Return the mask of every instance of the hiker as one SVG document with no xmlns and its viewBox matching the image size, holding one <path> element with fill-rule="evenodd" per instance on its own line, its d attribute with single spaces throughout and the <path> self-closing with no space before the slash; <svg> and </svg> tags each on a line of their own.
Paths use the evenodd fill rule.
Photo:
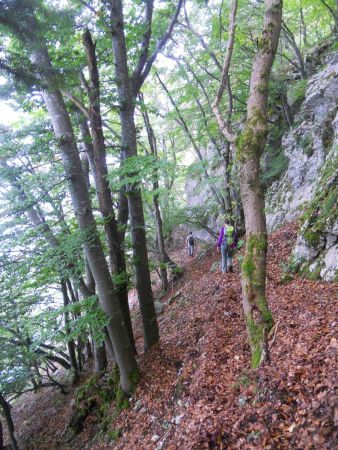
<svg viewBox="0 0 338 450">
<path fill-rule="evenodd" d="M 190 232 L 187 237 L 186 239 L 186 243 L 188 251 L 189 256 L 193 257 L 194 253 L 194 248 L 196 241 L 194 237 L 192 232 Z"/>
<path fill-rule="evenodd" d="M 234 227 L 227 223 L 226 219 L 224 224 L 221 228 L 219 234 L 217 242 L 217 247 L 221 254 L 222 259 L 221 260 L 221 269 L 222 273 L 226 273 L 228 268 L 229 273 L 233 271 L 233 266 L 232 259 L 233 251 L 235 247 L 235 232 Z"/>
</svg>

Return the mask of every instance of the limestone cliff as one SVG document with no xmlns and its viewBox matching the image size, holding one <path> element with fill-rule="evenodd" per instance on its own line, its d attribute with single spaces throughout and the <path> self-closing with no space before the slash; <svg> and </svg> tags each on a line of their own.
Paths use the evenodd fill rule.
<svg viewBox="0 0 338 450">
<path fill-rule="evenodd" d="M 272 231 L 284 223 L 300 217 L 302 225 L 293 255 L 294 259 L 301 269 L 327 280 L 332 280 L 337 276 L 338 258 L 338 221 L 337 217 L 338 147 L 338 53 L 325 56 L 324 67 L 308 80 L 304 100 L 298 113 L 295 117 L 293 128 L 283 136 L 282 143 L 284 153 L 289 159 L 288 169 L 282 178 L 274 183 L 267 192 L 266 201 L 267 220 L 268 230 Z"/>
</svg>

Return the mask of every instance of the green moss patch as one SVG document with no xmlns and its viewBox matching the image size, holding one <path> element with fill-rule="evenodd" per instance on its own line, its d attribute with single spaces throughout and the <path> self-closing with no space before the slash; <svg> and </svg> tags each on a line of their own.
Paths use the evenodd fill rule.
<svg viewBox="0 0 338 450">
<path fill-rule="evenodd" d="M 305 98 L 306 89 L 307 85 L 307 80 L 299 80 L 292 83 L 291 83 L 287 93 L 287 100 L 289 104 L 289 105 L 300 104 Z"/>
<path fill-rule="evenodd" d="M 330 228 L 333 224 L 337 217 L 338 180 L 338 155 L 333 158 L 328 158 L 321 172 L 321 179 L 313 199 L 309 202 L 301 219 L 302 229 L 302 234 L 310 247 L 316 248 L 320 245 L 321 237 L 324 231 Z"/>
<path fill-rule="evenodd" d="M 91 377 L 75 391 L 75 400 L 74 411 L 69 426 L 69 430 L 72 437 L 83 431 L 84 423 L 89 414 L 95 414 L 100 426 L 101 431 L 106 432 L 110 424 L 117 416 L 121 410 L 129 407 L 129 401 L 123 392 L 120 386 L 120 374 L 116 365 L 111 372 L 101 377 L 96 374 Z M 132 390 L 134 391 L 139 381 L 139 371 L 137 370 L 130 375 L 130 379 L 132 383 Z"/>
</svg>

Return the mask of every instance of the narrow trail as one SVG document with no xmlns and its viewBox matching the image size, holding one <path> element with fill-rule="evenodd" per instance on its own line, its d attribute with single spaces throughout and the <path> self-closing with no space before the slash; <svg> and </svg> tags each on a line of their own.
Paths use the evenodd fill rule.
<svg viewBox="0 0 338 450">
<path fill-rule="evenodd" d="M 336 296 L 337 284 L 305 280 L 297 277 L 286 285 L 281 283 L 281 263 L 288 260 L 297 232 L 295 224 L 289 224 L 269 237 L 267 284 L 267 297 L 278 326 L 276 340 L 271 352 L 271 364 L 258 371 L 250 370 L 250 356 L 241 304 L 241 292 L 238 263 L 235 261 L 235 272 L 230 274 L 210 273 L 210 267 L 220 256 L 214 251 L 199 263 L 181 254 L 186 273 L 175 288 L 175 293 L 182 292 L 171 305 L 167 304 L 164 313 L 160 318 L 161 344 L 142 359 L 142 379 L 132 409 L 124 413 L 116 425 L 128 430 L 116 444 L 118 449 L 145 449 L 256 448 L 303 448 L 334 449 L 334 393 L 333 389 L 337 343 L 334 335 L 337 321 L 333 314 L 337 309 Z"/>
<path fill-rule="evenodd" d="M 138 319 L 135 323 L 135 333 L 140 354 L 141 381 L 128 409 L 121 412 L 117 420 L 111 424 L 110 432 L 121 430 L 122 437 L 114 441 L 98 433 L 94 415 L 87 418 L 84 432 L 67 444 L 64 438 L 64 429 L 69 421 L 71 394 L 63 398 L 51 389 L 37 394 L 44 404 L 50 402 L 48 416 L 40 414 L 38 401 L 26 410 L 15 411 L 15 419 L 22 435 L 31 435 L 31 442 L 27 449 L 51 450 L 56 449 L 68 450 L 81 449 L 165 450 L 230 449 L 332 449 L 336 438 L 334 409 L 335 401 L 334 390 L 335 360 L 338 348 L 335 332 L 338 321 L 334 314 L 337 310 L 337 284 L 306 280 L 296 277 L 286 285 L 281 283 L 281 263 L 287 261 L 296 236 L 296 224 L 289 224 L 269 237 L 267 285 L 267 295 L 275 320 L 279 323 L 275 342 L 271 352 L 271 364 L 257 371 L 250 370 L 250 356 L 241 304 L 241 293 L 238 263 L 235 259 L 234 273 L 210 272 L 211 265 L 221 257 L 214 250 L 203 259 L 189 258 L 183 250 L 177 250 L 170 256 L 184 267 L 184 275 L 163 299 L 164 311 L 159 317 L 161 342 L 145 355 L 142 351 L 141 325 Z M 31 420 L 35 408 L 39 424 Z"/>
</svg>

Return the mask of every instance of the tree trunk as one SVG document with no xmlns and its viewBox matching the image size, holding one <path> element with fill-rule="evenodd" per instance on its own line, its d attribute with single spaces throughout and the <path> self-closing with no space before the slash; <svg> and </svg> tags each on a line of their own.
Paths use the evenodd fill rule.
<svg viewBox="0 0 338 450">
<path fill-rule="evenodd" d="M 300 73 L 302 79 L 307 79 L 307 74 L 305 68 L 304 60 L 300 50 L 297 44 L 294 36 L 290 29 L 289 29 L 285 23 L 283 23 L 283 28 L 284 35 L 287 41 L 292 48 L 294 52 L 296 58 Z"/>
<path fill-rule="evenodd" d="M 142 197 L 139 183 L 128 184 L 126 188 L 131 226 L 131 235 L 133 246 L 133 251 L 136 285 L 143 325 L 145 351 L 159 341 L 159 333 L 151 285 L 148 257 L 146 236 Z M 124 22 L 122 8 L 122 4 L 120 0 L 115 0 L 111 2 L 112 7 L 111 11 L 112 41 L 114 56 L 115 70 L 120 109 L 121 133 L 121 147 L 124 160 L 137 156 L 137 150 L 136 131 L 134 119 L 134 99 L 132 93 L 131 83 L 128 72 L 127 53 L 124 32 Z"/>
<path fill-rule="evenodd" d="M 111 360 L 114 364 L 117 364 L 116 359 L 116 358 L 113 346 L 111 342 L 107 328 L 105 326 L 104 331 L 104 336 L 105 334 L 104 340 L 106 348 L 107 351 Z"/>
<path fill-rule="evenodd" d="M 130 314 L 128 296 L 128 282 L 127 269 L 124 252 L 122 244 L 124 237 L 118 230 L 118 225 L 116 221 L 113 206 L 113 202 L 108 180 L 108 171 L 106 159 L 106 151 L 102 129 L 100 109 L 94 105 L 98 104 L 100 100 L 99 95 L 91 93 L 91 97 L 90 118 L 92 133 L 94 138 L 92 142 L 88 126 L 84 118 L 82 120 L 80 125 L 82 137 L 92 173 L 94 178 L 97 197 L 101 214 L 104 220 L 104 225 L 108 248 L 110 265 L 113 276 L 115 276 L 115 283 L 116 293 L 124 319 L 124 322 L 129 335 L 131 346 L 136 354 L 136 348 Z M 92 75 L 97 85 L 98 82 L 98 73 L 96 76 Z M 95 52 L 89 59 L 91 60 L 95 59 Z M 92 65 L 97 66 L 92 61 Z M 95 71 L 92 67 L 91 71 Z"/>
<path fill-rule="evenodd" d="M 86 353 L 86 359 L 88 360 L 92 358 L 93 356 L 92 346 L 89 338 L 88 338 L 85 345 Z"/>
<path fill-rule="evenodd" d="M 94 370 L 96 373 L 100 373 L 107 369 L 107 359 L 105 345 L 103 344 L 99 345 L 94 342 Z"/>
<path fill-rule="evenodd" d="M 281 96 L 283 112 L 286 124 L 287 124 L 288 128 L 290 128 L 293 124 L 293 115 L 289 103 L 288 105 L 287 96 L 283 93 L 282 92 Z"/>
<path fill-rule="evenodd" d="M 0 395 L 0 406 L 3 412 L 4 417 L 6 421 L 8 431 L 11 445 L 13 450 L 19 450 L 19 447 L 16 440 L 14 433 L 15 429 L 14 428 L 14 423 L 11 416 L 11 410 L 10 412 L 11 407 L 2 394 L 1 392 Z"/>
<path fill-rule="evenodd" d="M 0 450 L 3 450 L 4 446 L 3 437 L 3 428 L 2 423 L 0 418 Z"/>
<path fill-rule="evenodd" d="M 76 357 L 76 353 L 75 344 L 73 339 L 68 339 L 67 342 L 68 351 L 70 364 L 72 369 L 74 373 L 73 381 L 75 382 L 78 378 L 78 370 L 79 370 Z M 68 295 L 67 286 L 65 282 L 61 280 L 61 288 L 63 299 L 65 309 L 70 303 L 70 300 Z M 70 323 L 69 312 L 65 311 L 64 316 L 66 335 L 69 336 L 71 331 L 70 327 Z"/>
<path fill-rule="evenodd" d="M 109 319 L 108 329 L 110 337 L 113 343 L 116 358 L 120 369 L 121 383 L 122 388 L 126 394 L 130 394 L 132 387 L 130 376 L 137 369 L 137 365 L 120 309 L 98 233 L 90 202 L 87 188 L 76 143 L 68 113 L 61 92 L 57 89 L 58 85 L 48 53 L 46 45 L 42 40 L 41 33 L 37 33 L 39 27 L 31 7 L 27 4 L 27 12 L 30 32 L 25 35 L 25 40 L 30 50 L 30 60 L 42 82 L 47 88 L 42 89 L 42 95 L 52 123 L 56 137 L 58 140 L 73 207 L 79 228 L 84 237 L 84 248 L 95 282 L 101 306 Z"/>
<path fill-rule="evenodd" d="M 231 156 L 230 149 L 230 144 L 227 140 L 225 143 L 224 158 L 225 162 L 224 166 L 224 195 L 225 209 L 225 213 L 229 221 L 230 221 L 232 225 L 235 221 L 235 217 L 233 217 L 232 203 L 231 198 L 231 172 L 230 160 Z"/>
<path fill-rule="evenodd" d="M 252 67 L 247 113 L 247 118 L 243 132 L 236 141 L 239 166 L 241 196 L 244 210 L 246 231 L 246 246 L 244 259 L 242 265 L 242 285 L 243 305 L 251 349 L 252 357 L 252 366 L 256 369 L 264 360 L 268 360 L 267 336 L 274 323 L 265 296 L 267 237 L 263 194 L 259 176 L 260 172 L 260 157 L 264 149 L 268 132 L 267 115 L 268 86 L 271 69 L 277 49 L 280 34 L 282 13 L 282 0 L 265 0 L 264 26 L 260 47 L 257 52 Z"/>
<path fill-rule="evenodd" d="M 158 170 L 155 166 L 153 177 L 153 203 L 155 215 L 156 233 L 157 248 L 159 253 L 160 269 L 160 276 L 163 290 L 168 291 L 168 277 L 166 264 L 168 257 L 165 248 L 163 232 L 163 225 L 160 208 L 158 191 L 159 189 Z M 147 133 L 150 150 L 156 161 L 158 157 L 156 139 L 152 128 L 147 110 L 145 106 L 143 97 L 140 93 L 140 97 L 142 104 L 142 113 Z"/>
<path fill-rule="evenodd" d="M 133 333 L 128 298 L 128 281 L 125 257 L 120 238 L 121 238 L 115 217 L 111 192 L 108 180 L 108 171 L 106 161 L 106 152 L 102 128 L 100 110 L 98 106 L 100 99 L 99 94 L 91 93 L 90 120 L 93 138 L 93 144 L 89 130 L 84 118 L 81 122 L 81 128 L 82 136 L 93 176 L 95 181 L 95 185 L 100 211 L 104 221 L 104 226 L 108 249 L 111 270 L 115 278 L 115 283 L 116 293 L 133 350 L 136 354 L 136 350 Z M 91 64 L 96 67 L 95 61 L 95 54 L 90 53 Z M 94 85 L 98 83 L 98 74 L 92 76 Z M 91 72 L 95 71 L 92 67 Z"/>
</svg>

